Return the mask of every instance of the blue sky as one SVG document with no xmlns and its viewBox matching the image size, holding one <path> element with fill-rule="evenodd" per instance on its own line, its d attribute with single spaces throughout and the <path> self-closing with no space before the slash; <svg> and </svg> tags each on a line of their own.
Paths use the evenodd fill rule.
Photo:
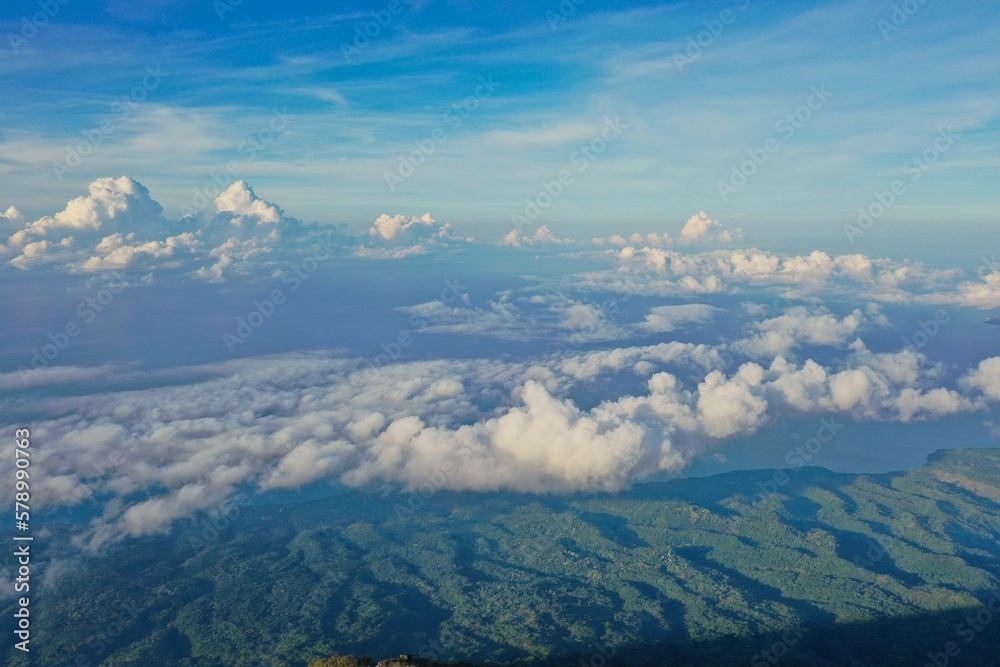
<svg viewBox="0 0 1000 667">
<path fill-rule="evenodd" d="M 890 2 L 773 3 L 546 3 L 399 2 L 352 3 L 335 14 L 323 3 L 102 2 L 69 1 L 14 52 L 8 36 L 0 47 L 0 206 L 15 205 L 31 218 L 53 211 L 97 177 L 130 175 L 149 187 L 173 217 L 230 162 L 239 161 L 239 176 L 300 219 L 366 226 L 383 211 L 433 215 L 467 230 L 503 230 L 518 211 L 563 169 L 573 169 L 573 153 L 595 139 L 608 119 L 619 118 L 625 129 L 544 215 L 556 232 L 661 229 L 663 222 L 701 209 L 762 236 L 794 223 L 835 230 L 904 174 L 909 160 L 933 146 L 940 130 L 950 127 L 957 138 L 883 218 L 896 224 L 990 222 L 995 217 L 1000 73 L 997 7 L 983 2 L 925 2 L 902 22 Z M 739 190 L 723 199 L 718 186 L 771 138 L 777 148 Z M 435 148 L 403 183 L 390 190 L 385 176 L 418 146 Z M 0 28 L 17 35 L 39 4 L 6 3 Z M 79 165 L 57 176 L 53 164 L 63 162 L 88 131 L 99 140 Z M 830 93 L 793 131 L 779 121 L 808 103 L 814 87 Z M 273 141 L 259 142 L 276 109 L 288 117 Z M 366 27 L 372 36 L 357 49 L 344 51 Z M 259 139 L 250 161 L 247 137 Z M 446 115 L 464 101 L 467 111 Z M 150 80 L 147 67 L 163 75 Z"/>
</svg>

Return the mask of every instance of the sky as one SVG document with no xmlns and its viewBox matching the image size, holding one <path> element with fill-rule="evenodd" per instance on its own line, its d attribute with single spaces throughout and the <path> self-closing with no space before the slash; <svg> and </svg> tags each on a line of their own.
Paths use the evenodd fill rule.
<svg viewBox="0 0 1000 667">
<path fill-rule="evenodd" d="M 77 546 L 93 551 L 170 528 L 233 497 L 296 498 L 344 489 L 610 494 L 648 480 L 745 468 L 821 466 L 858 473 L 913 468 L 940 447 L 990 447 L 1000 438 L 1000 330 L 988 320 L 1000 310 L 1000 235 L 996 223 L 997 10 L 987 3 L 640 3 L 394 2 L 331 9 L 310 3 L 53 1 L 5 6 L 0 57 L 0 432 L 29 425 L 38 443 L 33 491 L 42 511 L 82 522 Z"/>
<path fill-rule="evenodd" d="M 365 227 L 386 209 L 415 216 L 427 212 L 472 234 L 506 234 L 511 218 L 566 168 L 575 181 L 544 214 L 546 224 L 561 234 L 602 232 L 621 224 L 652 232 L 671 218 L 703 209 L 762 238 L 803 225 L 836 241 L 842 226 L 900 178 L 908 187 L 881 220 L 907 230 L 908 226 L 993 222 L 1000 106 L 996 7 L 984 2 L 732 2 L 728 3 L 470 2 L 439 0 L 351 3 L 332 13 L 327 3 L 264 3 L 251 0 L 67 1 L 50 14 L 31 1 L 6 3 L 0 15 L 0 84 L 0 202 L 38 218 L 79 193 L 97 177 L 129 175 L 155 191 L 168 214 L 177 217 L 219 180 L 244 178 L 272 201 L 292 202 L 298 219 Z M 580 174 L 573 159 L 617 119 L 622 130 Z M 731 191 L 733 172 L 769 142 L 773 149 L 744 184 Z M 926 165 L 912 161 L 933 148 L 943 130 L 955 138 Z M 33 26 L 39 11 L 46 24 Z"/>
</svg>

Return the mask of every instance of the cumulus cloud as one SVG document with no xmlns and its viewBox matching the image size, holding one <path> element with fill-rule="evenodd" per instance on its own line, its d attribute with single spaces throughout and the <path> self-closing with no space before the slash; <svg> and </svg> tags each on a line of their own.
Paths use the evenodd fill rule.
<svg viewBox="0 0 1000 667">
<path fill-rule="evenodd" d="M 421 216 L 390 215 L 384 214 L 377 218 L 369 230 L 367 240 L 355 250 L 355 255 L 362 258 L 383 260 L 396 259 L 426 254 L 435 248 L 446 248 L 461 242 L 471 242 L 472 239 L 458 237 L 449 223 L 440 224 L 428 212 Z"/>
<path fill-rule="evenodd" d="M 85 274 L 116 268 L 136 269 L 148 272 L 171 271 L 200 280 L 222 282 L 234 276 L 275 271 L 276 257 L 307 249 L 332 230 L 329 225 L 307 224 L 287 215 L 281 207 L 259 196 L 245 180 L 230 184 L 215 200 L 216 211 L 207 219 L 189 216 L 179 221 L 164 219 L 162 208 L 145 187 L 128 176 L 93 180 L 86 195 L 74 198 L 58 213 L 30 222 L 12 205 L 0 217 L 0 262 L 22 270 L 45 269 Z M 819 250 L 805 255 L 782 255 L 751 248 L 682 253 L 673 246 L 716 245 L 741 240 L 740 230 L 729 231 L 702 211 L 685 222 L 676 238 L 667 233 L 636 233 L 592 241 L 611 248 L 576 255 L 613 263 L 610 268 L 580 274 L 562 286 L 655 296 L 678 296 L 732 292 L 755 287 L 777 286 L 793 297 L 839 292 L 882 303 L 935 303 L 987 308 L 1000 307 L 1000 272 L 994 271 L 977 280 L 965 280 L 958 270 L 928 270 L 919 263 L 872 258 L 858 254 L 834 256 Z M 339 230 L 339 245 L 363 259 L 392 260 L 457 248 L 474 240 L 456 235 L 449 224 L 440 224 L 428 213 L 420 216 L 380 215 L 364 236 L 351 237 Z M 514 231 L 501 242 L 504 246 L 522 247 L 574 243 L 557 237 L 544 225 L 530 234 Z"/>
<path fill-rule="evenodd" d="M 652 308 L 641 327 L 653 332 L 669 332 L 674 331 L 690 324 L 701 324 L 711 321 L 717 309 L 704 304 L 685 304 L 683 305 L 675 305 L 659 306 Z"/>
<path fill-rule="evenodd" d="M 741 366 L 733 377 L 727 378 L 720 370 L 712 371 L 698 387 L 697 409 L 706 433 L 714 438 L 723 438 L 752 431 L 760 424 L 768 405 L 760 390 L 764 376 L 764 369 L 757 365 L 751 363 Z"/>
<path fill-rule="evenodd" d="M 0 214 L 0 231 L 7 233 L 11 233 L 24 226 L 25 222 L 23 215 L 15 206 L 9 206 L 7 210 L 2 214 Z"/>
<path fill-rule="evenodd" d="M 418 237 L 425 236 L 428 231 L 433 235 L 441 233 L 445 228 L 437 228 L 436 222 L 428 212 L 419 217 L 409 217 L 402 215 L 393 215 L 383 214 L 374 222 L 368 233 L 374 238 L 386 241 L 399 240 L 410 232 L 410 236 Z"/>
<path fill-rule="evenodd" d="M 957 284 L 953 290 L 921 295 L 918 300 L 928 303 L 963 306 L 985 310 L 992 310 L 1000 308 L 1000 271 L 994 271 L 984 274 L 978 281 L 963 281 Z"/>
<path fill-rule="evenodd" d="M 99 178 L 89 185 L 89 194 L 71 200 L 62 212 L 28 223 L 18 214 L 16 218 L 19 228 L 8 236 L 3 246 L 4 254 L 10 255 L 9 264 L 23 270 L 45 265 L 80 273 L 99 272 L 137 266 L 169 265 L 192 259 L 202 244 L 199 232 L 183 231 L 163 218 L 161 205 L 151 198 L 147 189 L 135 180 L 124 176 L 117 178 Z"/>
<path fill-rule="evenodd" d="M 205 251 L 198 258 L 198 266 L 188 274 L 196 279 L 214 283 L 222 283 L 234 276 L 246 275 L 270 268 L 281 254 L 288 251 L 296 252 L 315 242 L 322 232 L 319 225 L 305 225 L 294 218 L 288 217 L 280 207 L 258 196 L 247 182 L 240 180 L 230 185 L 218 195 L 214 203 L 217 210 L 205 229 L 195 232 L 204 239 Z"/>
<path fill-rule="evenodd" d="M 136 242 L 134 233 L 124 235 L 119 232 L 104 238 L 94 248 L 96 254 L 80 263 L 80 270 L 88 272 L 96 272 L 123 269 L 131 266 L 144 256 L 155 259 L 173 258 L 178 250 L 196 250 L 201 244 L 196 233 L 189 232 L 169 237 L 162 241 Z"/>
<path fill-rule="evenodd" d="M 558 373 L 576 381 L 593 381 L 604 375 L 615 374 L 629 370 L 641 376 L 648 376 L 657 369 L 666 366 L 678 366 L 701 369 L 705 371 L 724 366 L 724 358 L 718 349 L 702 344 L 683 343 L 672 341 L 651 346 L 638 346 L 608 350 L 599 350 L 561 358 L 556 363 L 555 368 Z"/>
<path fill-rule="evenodd" d="M 162 207 L 150 197 L 149 190 L 133 179 L 123 176 L 118 178 L 100 178 L 89 184 L 89 195 L 78 197 L 70 201 L 64 210 L 51 217 L 45 217 L 28 225 L 9 240 L 13 245 L 20 245 L 23 239 L 46 236 L 53 232 L 70 231 L 105 230 L 110 227 L 119 228 L 129 224 L 150 225 L 161 221 Z"/>
<path fill-rule="evenodd" d="M 283 211 L 277 206 L 258 197 L 247 182 L 240 180 L 233 183 L 220 193 L 215 202 L 219 214 L 224 217 L 230 217 L 231 224 L 240 227 L 251 225 L 267 226 L 280 224 L 283 220 Z"/>
<path fill-rule="evenodd" d="M 912 421 L 919 416 L 926 418 L 936 418 L 976 409 L 975 403 L 970 399 L 961 395 L 955 390 L 939 387 L 926 391 L 910 388 L 903 389 L 895 400 L 894 406 L 898 411 L 900 420 L 904 422 Z"/>
<path fill-rule="evenodd" d="M 89 245 L 99 242 L 107 235 L 132 228 L 141 230 L 145 233 L 153 233 L 163 228 L 162 207 L 150 197 L 148 190 L 136 181 L 125 176 L 118 178 L 99 178 L 89 185 L 89 194 L 71 200 L 63 211 L 29 223 L 18 214 L 7 217 L 8 223 L 19 223 L 20 228 L 9 235 L 3 245 L 4 254 L 13 256 L 8 262 L 21 269 L 27 269 L 35 265 L 71 261 L 87 251 Z"/>
<path fill-rule="evenodd" d="M 706 212 L 702 211 L 688 219 L 680 233 L 680 241 L 685 244 L 704 243 L 721 243 L 726 244 L 742 240 L 742 229 L 726 230 L 719 221 L 709 218 Z M 718 230 L 714 234 L 712 230 Z"/>
<path fill-rule="evenodd" d="M 752 335 L 733 344 L 733 349 L 748 356 L 773 358 L 780 355 L 787 356 L 791 350 L 802 345 L 843 346 L 853 340 L 857 331 L 865 324 L 866 319 L 862 312 L 856 309 L 841 319 L 824 309 L 812 310 L 803 306 L 790 307 L 778 316 L 750 323 L 747 327 Z"/>
<path fill-rule="evenodd" d="M 935 383 L 935 366 L 915 350 L 877 354 L 856 343 L 841 364 L 828 368 L 809 359 L 799 365 L 780 356 L 767 365 L 750 362 L 735 366 L 723 348 L 672 342 L 653 346 L 554 354 L 518 363 L 493 359 L 444 360 L 375 366 L 359 360 L 316 354 L 242 360 L 194 368 L 142 373 L 126 369 L 47 369 L 36 378 L 49 385 L 64 383 L 70 391 L 33 402 L 35 436 L 47 443 L 35 464 L 46 471 L 36 490 L 39 505 L 68 505 L 101 498 L 106 510 L 92 525 L 86 541 L 94 549 L 110 540 L 166 530 L 180 518 L 218 504 L 238 488 L 293 488 L 323 479 L 361 487 L 381 484 L 471 490 L 513 490 L 543 493 L 617 489 L 658 471 L 677 470 L 721 440 L 756 431 L 779 411 L 905 421 L 935 418 L 982 407 L 982 401 Z M 967 389 L 1000 399 L 1000 361 L 987 359 L 960 384 Z M 601 378 L 624 372 L 646 381 L 644 390 L 609 396 Z M 569 398 L 581 389 L 597 394 L 588 409 Z M 79 384 L 81 377 L 104 383 L 98 391 Z M 14 414 L 14 399 L 0 399 L 4 414 Z M 0 462 L 0 474 L 10 473 L 11 461 Z M 148 389 L 134 389 L 140 380 Z"/>
<path fill-rule="evenodd" d="M 718 221 L 709 218 L 705 212 L 701 211 L 690 218 L 685 224 L 681 231 L 680 236 L 683 242 L 688 243 L 693 243 L 701 240 L 714 227 L 720 227 L 721 225 Z"/>
<path fill-rule="evenodd" d="M 846 413 L 857 419 L 891 419 L 906 421 L 938 417 L 976 409 L 982 407 L 974 400 L 934 385 L 940 378 L 940 367 L 922 354 L 912 349 L 881 353 L 871 352 L 859 339 L 851 344 L 850 355 L 840 368 L 826 368 L 809 359 L 801 367 L 779 356 L 773 361 L 766 377 L 767 385 L 774 392 L 773 397 L 788 406 L 800 411 L 822 411 Z"/>
<path fill-rule="evenodd" d="M 1000 357 L 993 357 L 982 360 L 976 369 L 963 378 L 962 382 L 965 386 L 978 391 L 991 400 L 1000 401 Z"/>
<path fill-rule="evenodd" d="M 573 243 L 572 239 L 561 239 L 556 237 L 546 225 L 541 225 L 530 235 L 525 234 L 516 228 L 510 232 L 500 241 L 499 245 L 520 248 L 528 246 L 547 244 L 562 244 Z"/>
<path fill-rule="evenodd" d="M 71 200 L 62 212 L 29 222 L 12 206 L 0 218 L 0 260 L 21 270 L 47 268 L 74 273 L 90 273 L 117 269 L 166 270 L 209 282 L 222 282 L 234 276 L 273 271 L 278 257 L 303 251 L 320 242 L 329 247 L 329 237 L 335 233 L 339 247 L 353 247 L 361 257 L 391 259 L 421 254 L 440 242 L 460 240 L 452 234 L 450 226 L 437 224 L 429 214 L 416 218 L 381 215 L 368 236 L 350 238 L 338 226 L 307 224 L 287 215 L 279 206 L 261 197 L 243 180 L 232 183 L 215 198 L 215 211 L 209 218 L 190 216 L 178 221 L 165 219 L 161 205 L 151 198 L 149 191 L 134 179 L 125 177 L 97 179 L 89 185 L 89 194 Z"/>
<path fill-rule="evenodd" d="M 292 488 L 325 480 L 347 484 L 541 492 L 614 490 L 659 471 L 676 470 L 720 441 L 761 429 L 776 413 L 839 414 L 856 419 L 921 420 L 979 409 L 1000 398 L 1000 360 L 986 359 L 953 387 L 942 386 L 943 369 L 915 349 L 873 353 L 857 336 L 884 321 L 877 308 L 836 314 L 821 307 L 795 306 L 776 312 L 758 309 L 742 340 L 714 345 L 675 342 L 582 351 L 565 349 L 519 362 L 502 359 L 437 360 L 384 366 L 322 354 L 250 359 L 200 367 L 141 373 L 133 368 L 50 368 L 0 375 L 0 413 L 6 421 L 26 409 L 13 392 L 27 385 L 46 395 L 30 405 L 35 434 L 46 443 L 36 462 L 46 473 L 34 489 L 41 504 L 67 506 L 91 500 L 105 507 L 86 539 L 94 549 L 114 539 L 166 530 L 178 519 L 216 505 L 239 488 Z M 702 212 L 687 222 L 676 240 L 667 234 L 616 236 L 605 241 L 609 248 L 583 253 L 606 265 L 526 292 L 503 291 L 476 305 L 462 289 L 443 299 L 401 309 L 420 332 L 574 344 L 642 338 L 712 321 L 718 309 L 699 303 L 652 306 L 633 322 L 593 293 L 670 296 L 769 289 L 790 296 L 846 292 L 873 301 L 905 302 L 921 291 L 950 284 L 942 298 L 987 306 L 996 278 L 964 283 L 955 272 L 930 271 L 918 264 L 820 252 L 791 256 L 752 249 L 683 253 L 672 245 L 724 241 L 722 227 Z M 4 256 L 13 267 L 29 270 L 47 263 L 81 273 L 139 267 L 217 283 L 257 271 L 276 276 L 282 252 L 314 245 L 330 228 L 301 223 L 239 181 L 220 193 L 210 224 L 200 229 L 193 220 L 170 222 L 143 186 L 125 177 L 99 180 L 58 214 L 30 223 L 12 207 L 1 216 Z M 341 239 L 345 252 L 379 260 L 405 257 L 463 241 L 429 215 L 414 217 L 382 215 L 361 238 Z M 837 357 L 823 363 L 798 357 L 805 345 L 828 346 Z M 510 246 L 561 242 L 542 226 L 530 237 L 513 237 Z M 10 460 L 0 462 L 0 474 L 9 474 Z"/>
<path fill-rule="evenodd" d="M 701 244 L 728 244 L 741 241 L 743 237 L 742 229 L 728 230 L 718 221 L 710 218 L 705 212 L 701 211 L 690 218 L 683 226 L 677 238 L 671 237 L 669 233 L 634 233 L 627 235 L 616 234 L 606 238 L 596 238 L 591 241 L 596 245 L 609 245 L 623 247 L 631 245 L 637 248 L 663 248 L 672 246 L 676 244 L 684 245 Z"/>
<path fill-rule="evenodd" d="M 819 250 L 803 255 L 788 255 L 753 249 L 716 250 L 692 253 L 666 248 L 628 246 L 628 240 L 622 237 L 621 249 L 604 251 L 604 255 L 614 264 L 610 268 L 577 274 L 571 284 L 575 288 L 650 296 L 688 296 L 697 294 L 745 292 L 764 287 L 778 288 L 786 298 L 803 298 L 826 294 L 846 294 L 873 302 L 902 304 L 928 300 L 931 294 L 948 294 L 943 288 L 949 284 L 953 286 L 962 273 L 954 270 L 931 270 L 918 263 L 878 259 L 856 254 L 834 256 Z M 939 302 L 955 302 L 950 298 Z"/>
<path fill-rule="evenodd" d="M 264 236 L 252 236 L 248 238 L 229 237 L 210 250 L 205 258 L 205 264 L 191 273 L 192 277 L 212 283 L 221 283 L 231 276 L 245 274 L 262 265 L 266 265 L 268 259 L 275 254 L 275 244 L 280 238 L 278 230 L 273 230 Z"/>
</svg>

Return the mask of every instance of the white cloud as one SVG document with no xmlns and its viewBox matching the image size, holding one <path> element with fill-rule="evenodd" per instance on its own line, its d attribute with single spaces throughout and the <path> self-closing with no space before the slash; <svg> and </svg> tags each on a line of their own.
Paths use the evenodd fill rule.
<svg viewBox="0 0 1000 667">
<path fill-rule="evenodd" d="M 591 242 L 597 245 L 603 245 L 608 244 L 621 247 L 630 245 L 643 249 L 669 247 L 677 243 L 684 245 L 699 244 L 728 244 L 741 241 L 743 237 L 742 229 L 728 230 L 718 221 L 710 218 L 702 211 L 688 219 L 681 229 L 679 236 L 675 239 L 667 233 L 634 233 L 627 236 L 616 234 L 606 239 L 596 238 Z M 713 234 L 711 230 L 719 230 Z"/>
<path fill-rule="evenodd" d="M 741 353 L 754 357 L 767 357 L 771 358 L 781 355 L 787 356 L 791 350 L 804 344 L 830 346 L 841 346 L 853 340 L 857 332 L 866 322 L 865 316 L 857 309 L 842 318 L 825 311 L 816 312 L 802 306 L 790 307 L 779 316 L 748 324 L 751 336 L 733 343 L 733 349 Z"/>
<path fill-rule="evenodd" d="M 337 232 L 337 246 L 353 246 L 360 257 L 390 259 L 422 254 L 439 242 L 465 240 L 453 236 L 449 225 L 438 225 L 428 214 L 419 218 L 381 216 L 367 239 L 351 238 L 329 225 L 306 224 L 286 215 L 280 207 L 258 196 L 247 182 L 240 180 L 227 187 L 215 200 L 217 210 L 209 220 L 191 216 L 177 222 L 164 219 L 161 205 L 150 197 L 148 190 L 132 178 L 98 178 L 89 185 L 89 194 L 70 201 L 62 212 L 28 223 L 13 206 L 0 219 L 0 257 L 13 267 L 26 270 L 48 267 L 59 272 L 88 273 L 112 269 L 137 268 L 148 271 L 171 270 L 198 280 L 220 283 L 235 275 L 246 275 L 259 271 L 272 271 L 275 258 L 289 251 L 309 249 L 317 243 L 330 247 L 330 235 Z"/>
<path fill-rule="evenodd" d="M 222 282 L 235 275 L 273 270 L 273 260 L 279 253 L 311 246 L 329 227 L 303 223 L 285 214 L 280 207 L 258 196 L 246 181 L 234 182 L 216 197 L 217 211 L 209 222 L 192 216 L 176 222 L 164 219 L 161 206 L 139 182 L 124 176 L 97 179 L 90 184 L 88 194 L 71 200 L 62 211 L 29 223 L 12 205 L 0 218 L 0 256 L 11 266 L 24 270 L 41 269 L 85 273 L 113 267 L 138 267 L 146 271 L 172 270 L 199 280 Z M 739 230 L 729 233 L 702 211 L 687 222 L 676 239 L 665 233 L 618 235 L 592 242 L 617 247 L 585 256 L 614 261 L 613 268 L 579 274 L 569 286 L 654 296 L 676 296 L 730 292 L 758 286 L 781 286 L 787 296 L 808 296 L 823 293 L 846 293 L 872 301 L 891 303 L 937 303 L 989 308 L 1000 305 L 1000 271 L 985 275 L 980 281 L 962 281 L 960 270 L 929 270 L 918 263 L 875 259 L 857 254 L 832 256 L 819 250 L 806 255 L 781 255 L 755 249 L 721 250 L 688 254 L 669 248 L 676 243 L 718 244 L 740 240 Z M 365 236 L 352 238 L 341 232 L 339 243 L 360 258 L 390 260 L 461 247 L 475 240 L 457 236 L 449 224 L 440 224 L 428 213 L 421 216 L 380 215 Z M 511 232 L 501 244 L 514 247 L 570 243 L 543 225 L 530 234 Z"/>
<path fill-rule="evenodd" d="M 985 310 L 992 310 L 1000 308 L 1000 271 L 992 271 L 982 276 L 979 281 L 965 281 L 958 284 L 953 291 L 921 295 L 920 300 L 927 303 L 963 306 Z"/>
<path fill-rule="evenodd" d="M 706 432 L 712 437 L 723 438 L 753 430 L 760 424 L 768 406 L 767 402 L 760 394 L 764 372 L 763 368 L 755 364 L 744 364 L 733 377 L 727 378 L 721 371 L 712 371 L 698 387 L 699 396 L 697 406 L 700 419 Z"/>
<path fill-rule="evenodd" d="M 92 547 L 122 537 L 166 530 L 178 518 L 215 505 L 239 487 L 288 488 L 327 479 L 354 485 L 391 484 L 474 490 L 506 489 L 537 492 L 617 489 L 660 470 L 676 470 L 720 440 L 756 431 L 778 410 L 810 414 L 837 413 L 860 419 L 925 420 L 979 408 L 980 404 L 954 390 L 934 385 L 935 368 L 912 349 L 884 355 L 855 344 L 841 368 L 826 368 L 809 359 L 800 366 L 779 357 L 768 368 L 749 362 L 730 373 L 720 348 L 667 342 L 656 346 L 553 355 L 518 364 L 494 359 L 416 362 L 374 368 L 360 361 L 317 354 L 243 360 L 193 368 L 144 373 L 123 369 L 46 369 L 37 380 L 73 383 L 77 394 L 36 400 L 33 434 L 46 443 L 35 464 L 48 473 L 36 489 L 39 506 L 71 505 L 90 498 L 108 499 L 104 514 L 94 522 L 89 539 Z M 591 409 L 581 408 L 568 397 L 575 387 L 606 393 L 596 379 L 625 371 L 647 379 L 645 393 L 599 396 Z M 1000 360 L 987 360 L 962 383 L 1000 399 Z M 91 393 L 75 379 L 99 379 L 107 389 Z M 10 473 L 11 461 L 0 461 L 0 474 Z M 142 390 L 129 389 L 139 381 L 152 387 Z M 0 401 L 6 415 L 13 398 Z"/>
<path fill-rule="evenodd" d="M 686 304 L 682 305 L 672 305 L 653 307 L 641 327 L 654 332 L 671 332 L 690 324 L 701 324 L 711 321 L 717 309 L 711 306 L 700 304 Z"/>
<path fill-rule="evenodd" d="M 940 387 L 927 391 L 911 388 L 903 389 L 895 400 L 895 407 L 899 410 L 899 421 L 910 422 L 919 416 L 923 418 L 935 418 L 976 409 L 974 403 L 968 398 L 960 395 L 957 391 Z"/>
<path fill-rule="evenodd" d="M 134 233 L 124 236 L 119 232 L 103 239 L 95 248 L 97 254 L 80 263 L 80 270 L 88 272 L 108 271 L 127 268 L 146 257 L 160 260 L 174 257 L 177 250 L 193 251 L 201 245 L 196 233 L 188 232 L 167 238 L 163 241 L 152 241 L 131 243 L 135 237 Z"/>
<path fill-rule="evenodd" d="M 13 254 L 10 264 L 22 269 L 53 262 L 65 262 L 79 256 L 89 243 L 97 242 L 109 233 L 137 228 L 146 234 L 164 228 L 165 222 L 162 218 L 162 207 L 150 198 L 148 190 L 133 179 L 124 176 L 119 178 L 99 178 L 89 185 L 89 194 L 71 200 L 63 211 L 27 224 L 20 215 L 7 218 L 9 222 L 20 223 L 20 228 L 8 236 L 4 244 L 5 254 Z"/>
<path fill-rule="evenodd" d="M 283 212 L 279 207 L 256 196 L 252 188 L 243 179 L 233 183 L 228 187 L 216 198 L 215 203 L 219 214 L 232 214 L 231 224 L 241 227 L 247 225 L 277 225 L 283 221 Z"/>
<path fill-rule="evenodd" d="M 417 321 L 421 330 L 430 333 L 482 335 L 511 340 L 524 340 L 531 336 L 540 334 L 535 325 L 535 320 L 514 303 L 510 292 L 501 292 L 497 298 L 488 302 L 485 307 L 453 306 L 438 300 L 401 308 L 400 310 L 411 315 L 411 321 Z"/>
<path fill-rule="evenodd" d="M 856 340 L 850 354 L 840 370 L 825 368 L 809 359 L 800 367 L 781 357 L 774 359 L 766 375 L 766 383 L 773 399 L 802 412 L 830 411 L 846 413 L 857 419 L 892 419 L 903 421 L 932 418 L 978 409 L 976 402 L 951 390 L 932 386 L 940 377 L 940 369 L 920 353 L 910 349 L 886 353 L 873 353 Z"/>
<path fill-rule="evenodd" d="M 368 233 L 368 240 L 357 248 L 354 254 L 361 258 L 382 260 L 397 259 L 426 254 L 435 248 L 446 248 L 458 243 L 473 242 L 472 238 L 462 238 L 454 234 L 450 224 L 440 224 L 428 212 L 421 216 L 388 215 L 384 214 L 375 220 Z"/>
<path fill-rule="evenodd" d="M 620 340 L 657 333 L 671 332 L 689 325 L 707 323 L 718 309 L 704 304 L 689 304 L 653 307 L 642 323 L 619 323 L 615 316 L 617 304 L 588 302 L 560 293 L 545 293 L 527 297 L 515 297 L 513 292 L 503 291 L 483 307 L 473 307 L 469 305 L 450 305 L 437 301 L 400 308 L 419 320 L 423 331 L 430 333 L 458 334 L 490 337 L 511 340 L 555 339 L 573 343 Z"/>
<path fill-rule="evenodd" d="M 95 367 L 82 367 L 64 366 L 31 368 L 5 373 L 0 373 L 0 390 L 18 390 L 36 387 L 99 382 L 108 378 L 122 375 L 125 369 L 118 365 L 108 365 Z"/>
<path fill-rule="evenodd" d="M 355 249 L 354 254 L 358 258 L 373 260 L 393 260 L 400 259 L 428 254 L 431 248 L 422 244 L 394 248 L 366 247 L 362 246 Z"/>
<path fill-rule="evenodd" d="M 600 304 L 586 302 L 558 293 L 516 298 L 512 291 L 503 291 L 481 308 L 471 306 L 466 295 L 463 305 L 448 305 L 441 301 L 428 302 L 399 309 L 419 321 L 421 330 L 430 333 L 482 336 L 510 340 L 556 339 L 575 344 L 585 342 L 626 339 L 632 335 L 632 329 L 617 323 L 612 315 Z"/>
<path fill-rule="evenodd" d="M 195 278 L 212 283 L 222 283 L 231 275 L 246 274 L 259 265 L 264 264 L 266 260 L 275 250 L 274 245 L 280 237 L 277 229 L 271 231 L 265 236 L 242 239 L 233 237 L 222 242 L 207 253 L 206 261 L 211 261 L 211 264 L 205 264 L 190 274 Z"/>
<path fill-rule="evenodd" d="M 520 231 L 515 229 L 510 232 L 502 239 L 498 245 L 518 248 L 543 244 L 559 244 L 572 243 L 572 239 L 560 239 L 554 236 L 547 225 L 542 225 L 537 228 L 533 234 L 527 235 Z"/>
<path fill-rule="evenodd" d="M 685 224 L 681 231 L 680 236 L 683 242 L 688 243 L 693 243 L 700 240 L 714 227 L 720 227 L 721 223 L 708 217 L 703 210 L 690 218 Z"/>
<path fill-rule="evenodd" d="M 986 397 L 995 401 L 1000 401 L 1000 357 L 992 357 L 983 360 L 979 363 L 976 369 L 963 378 L 963 385 L 982 392 Z"/>
<path fill-rule="evenodd" d="M 375 221 L 369 231 L 370 235 L 375 239 L 386 241 L 395 241 L 402 240 L 407 236 L 425 239 L 428 234 L 435 235 L 446 235 L 449 226 L 439 227 L 429 212 L 420 217 L 409 217 L 402 215 L 393 215 L 383 214 Z"/>
<path fill-rule="evenodd" d="M 592 381 L 603 375 L 621 372 L 630 368 L 645 371 L 646 375 L 651 374 L 655 368 L 667 365 L 676 365 L 701 369 L 706 371 L 723 365 L 723 359 L 718 350 L 706 345 L 672 341 L 652 346 L 619 348 L 608 350 L 593 351 L 560 359 L 554 366 L 559 373 L 578 381 Z"/>
<path fill-rule="evenodd" d="M 99 178 L 89 185 L 89 195 L 78 197 L 70 201 L 64 210 L 51 217 L 45 217 L 31 224 L 23 233 L 25 237 L 45 234 L 53 230 L 93 230 L 106 229 L 111 223 L 120 228 L 127 223 L 140 224 L 155 223 L 161 219 L 162 207 L 150 197 L 148 190 L 138 182 L 126 176 L 116 178 Z"/>
<path fill-rule="evenodd" d="M 630 246 L 624 237 L 619 237 L 622 249 L 604 251 L 604 256 L 616 264 L 612 268 L 578 274 L 572 284 L 576 288 L 653 296 L 684 296 L 693 294 L 727 292 L 735 293 L 761 287 L 778 287 L 786 298 L 803 298 L 823 294 L 846 294 L 874 302 L 905 303 L 930 299 L 928 293 L 941 294 L 943 286 L 954 283 L 961 273 L 953 270 L 930 270 L 917 263 L 877 259 L 855 254 L 836 256 L 820 251 L 802 255 L 786 255 L 750 248 L 689 253 L 667 248 Z"/>
<path fill-rule="evenodd" d="M 24 225 L 25 219 L 19 210 L 13 206 L 9 206 L 7 210 L 0 216 L 0 224 L 2 224 L 5 231 L 14 231 L 15 228 L 19 228 Z"/>
</svg>

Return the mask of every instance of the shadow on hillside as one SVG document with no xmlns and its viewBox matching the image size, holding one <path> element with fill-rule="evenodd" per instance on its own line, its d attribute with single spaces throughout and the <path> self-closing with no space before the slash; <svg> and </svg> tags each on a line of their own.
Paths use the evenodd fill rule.
<svg viewBox="0 0 1000 667">
<path fill-rule="evenodd" d="M 614 651 L 597 647 L 593 651 L 560 655 L 546 662 L 529 663 L 541 667 L 680 667 L 689 665 L 700 667 L 749 665 L 755 667 L 806 665 L 822 667 L 871 667 L 894 666 L 920 667 L 926 665 L 937 667 L 995 667 L 1000 664 L 1000 613 L 989 612 L 984 606 L 935 614 L 840 625 L 806 626 L 786 632 L 769 633 L 756 637 L 728 637 L 709 640 L 687 640 L 656 645 L 632 645 Z M 1000 598 L 993 602 L 993 609 L 1000 609 Z"/>
</svg>

